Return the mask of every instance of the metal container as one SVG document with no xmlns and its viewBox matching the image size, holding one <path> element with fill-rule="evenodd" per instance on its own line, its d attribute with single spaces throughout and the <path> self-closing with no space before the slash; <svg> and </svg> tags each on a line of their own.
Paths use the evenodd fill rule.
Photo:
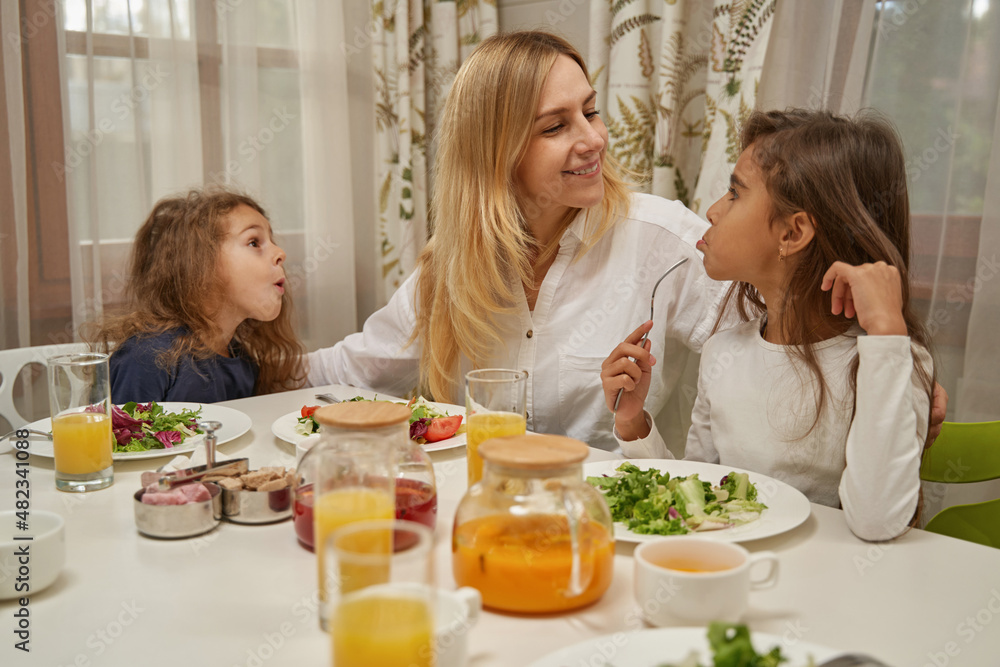
<svg viewBox="0 0 1000 667">
<path fill-rule="evenodd" d="M 200 482 L 210 491 L 211 500 L 180 505 L 151 505 L 141 502 L 146 489 L 141 489 L 134 494 L 134 512 L 137 529 L 144 535 L 155 538 L 174 539 L 196 536 L 212 530 L 220 523 L 222 516 L 222 490 L 217 484 L 210 482 Z"/>
<path fill-rule="evenodd" d="M 225 520 L 235 523 L 246 524 L 263 524 L 279 522 L 289 519 L 292 515 L 293 508 L 292 501 L 293 493 L 290 485 L 284 488 L 272 491 L 254 491 L 246 489 L 231 490 L 222 488 L 222 513 Z"/>
</svg>

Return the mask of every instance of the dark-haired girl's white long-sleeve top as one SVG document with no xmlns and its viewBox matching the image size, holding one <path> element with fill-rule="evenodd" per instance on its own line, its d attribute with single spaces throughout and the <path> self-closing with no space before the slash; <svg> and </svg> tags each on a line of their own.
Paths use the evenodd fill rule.
<svg viewBox="0 0 1000 667">
<path fill-rule="evenodd" d="M 849 528 L 865 540 L 888 540 L 904 532 L 917 507 L 920 487 L 919 463 L 928 428 L 930 399 L 917 367 L 930 371 L 932 362 L 926 350 L 912 344 L 908 336 L 868 336 L 859 328 L 815 345 L 816 357 L 827 384 L 825 406 L 813 427 L 817 384 L 803 363 L 792 359 L 784 346 L 767 343 L 760 334 L 761 320 L 755 320 L 714 335 L 703 348 L 698 391 L 684 457 L 754 471 L 783 481 L 799 489 L 814 503 L 843 508 Z M 620 443 L 625 454 L 633 458 L 670 456 L 654 428 L 648 438 Z M 859 359 L 856 396 L 850 385 L 850 372 L 855 355 Z"/>
</svg>

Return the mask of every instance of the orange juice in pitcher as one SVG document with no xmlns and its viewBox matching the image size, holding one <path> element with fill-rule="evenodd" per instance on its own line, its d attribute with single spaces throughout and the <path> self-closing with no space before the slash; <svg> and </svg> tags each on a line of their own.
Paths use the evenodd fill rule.
<svg viewBox="0 0 1000 667">
<path fill-rule="evenodd" d="M 483 479 L 469 489 L 457 508 L 452 538 L 452 568 L 457 585 L 479 589 L 485 607 L 521 613 L 551 613 L 578 608 L 598 600 L 612 583 L 614 543 L 610 513 L 602 494 L 582 480 L 582 463 L 589 451 L 584 443 L 562 436 L 530 434 L 493 438 L 479 447 L 484 463 Z"/>
</svg>

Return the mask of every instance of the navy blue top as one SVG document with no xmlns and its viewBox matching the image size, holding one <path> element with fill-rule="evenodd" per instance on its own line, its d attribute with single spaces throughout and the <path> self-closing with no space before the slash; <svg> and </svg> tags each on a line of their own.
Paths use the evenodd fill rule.
<svg viewBox="0 0 1000 667">
<path fill-rule="evenodd" d="M 203 359 L 195 359 L 190 356 L 182 357 L 173 369 L 165 370 L 157 366 L 156 360 L 159 355 L 170 348 L 183 330 L 177 329 L 157 335 L 129 338 L 111 355 L 109 364 L 110 370 L 111 398 L 114 403 L 164 401 L 211 403 L 253 396 L 257 373 L 256 364 L 237 353 L 230 357 L 218 355 Z"/>
</svg>

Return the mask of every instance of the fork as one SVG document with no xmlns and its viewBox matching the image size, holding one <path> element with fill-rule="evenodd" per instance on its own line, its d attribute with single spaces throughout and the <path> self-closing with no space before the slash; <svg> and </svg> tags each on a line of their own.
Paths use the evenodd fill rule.
<svg viewBox="0 0 1000 667">
<path fill-rule="evenodd" d="M 853 653 L 841 655 L 821 663 L 816 667 L 889 667 L 887 664 L 869 655 Z"/>
<path fill-rule="evenodd" d="M 33 429 L 23 429 L 16 429 L 0 437 L 0 442 L 1 442 L 15 436 L 18 431 L 27 431 L 29 435 L 41 436 L 51 440 L 52 438 L 52 434 L 48 432 L 41 431 Z"/>
<path fill-rule="evenodd" d="M 653 315 L 656 291 L 659 285 L 669 274 L 688 260 L 688 258 L 683 258 L 668 268 L 662 276 L 656 282 L 652 291 L 650 311 L 650 320 L 653 320 Z M 614 405 L 614 412 L 616 412 L 624 390 L 622 387 L 618 393 Z M 648 338 L 648 330 L 639 342 L 639 346 L 643 347 Z"/>
<path fill-rule="evenodd" d="M 329 403 L 338 403 L 343 401 L 335 397 L 329 393 L 324 393 L 322 394 L 316 394 L 315 396 L 316 398 Z"/>
</svg>

